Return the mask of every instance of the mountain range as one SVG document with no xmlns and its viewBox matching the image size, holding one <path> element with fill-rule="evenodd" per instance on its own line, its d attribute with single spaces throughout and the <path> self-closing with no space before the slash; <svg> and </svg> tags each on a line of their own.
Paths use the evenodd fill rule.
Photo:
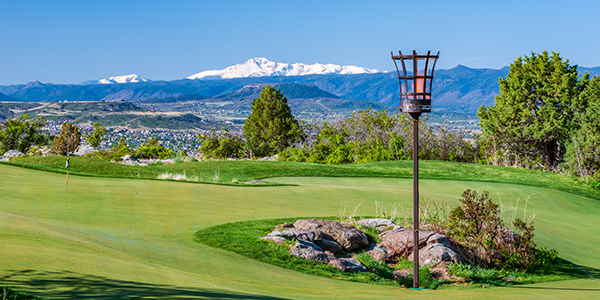
<svg viewBox="0 0 600 300">
<path fill-rule="evenodd" d="M 342 99 L 373 102 L 392 107 L 396 106 L 399 98 L 397 72 L 386 73 L 375 70 L 351 66 L 290 64 L 277 63 L 261 58 L 254 58 L 243 63 L 220 70 L 199 72 L 185 79 L 169 81 L 151 81 L 136 74 L 112 77 L 80 84 L 60 84 L 42 83 L 37 81 L 19 85 L 0 86 L 0 93 L 7 95 L 7 99 L 0 97 L 0 101 L 9 101 L 13 98 L 19 101 L 38 101 L 125 100 L 175 97 L 188 94 L 197 94 L 206 97 L 225 97 L 235 100 L 235 92 L 242 93 L 242 88 L 254 85 L 293 83 L 297 95 L 313 95 L 333 99 L 332 96 Z M 482 105 L 492 105 L 499 90 L 498 78 L 508 75 L 508 66 L 501 69 L 475 69 L 459 65 L 450 69 L 436 70 L 433 86 L 433 110 L 444 110 L 468 113 L 473 113 Z M 600 75 L 600 67 L 590 68 L 578 67 L 579 72 L 589 72 L 593 75 Z M 313 97 L 301 96 L 302 99 Z"/>
</svg>

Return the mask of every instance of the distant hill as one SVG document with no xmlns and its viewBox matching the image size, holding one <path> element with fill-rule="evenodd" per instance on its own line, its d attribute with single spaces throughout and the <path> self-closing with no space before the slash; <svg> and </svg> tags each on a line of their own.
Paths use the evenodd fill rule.
<svg viewBox="0 0 600 300">
<path fill-rule="evenodd" d="M 171 81 L 159 81 L 112 84 L 79 85 L 49 84 L 33 82 L 26 85 L 0 86 L 0 92 L 22 101 L 47 101 L 118 100 L 161 99 L 192 94 L 202 95 L 214 99 L 239 101 L 256 96 L 264 84 L 278 85 L 289 99 L 338 99 L 366 101 L 393 108 L 398 105 L 399 91 L 397 73 L 385 73 L 343 74 L 317 74 L 298 76 L 280 76 L 237 78 L 217 80 L 186 79 Z M 451 69 L 443 70 L 436 70 L 433 88 L 433 111 L 440 110 L 474 114 L 481 105 L 492 105 L 499 90 L 498 78 L 508 75 L 508 67 L 500 69 L 474 69 L 459 65 Z M 600 67 L 590 68 L 579 67 L 580 73 L 589 72 L 593 75 L 600 75 Z"/>
<path fill-rule="evenodd" d="M 19 100 L 12 97 L 6 95 L 2 93 L 0 93 L 0 102 L 5 101 L 19 101 Z"/>
</svg>

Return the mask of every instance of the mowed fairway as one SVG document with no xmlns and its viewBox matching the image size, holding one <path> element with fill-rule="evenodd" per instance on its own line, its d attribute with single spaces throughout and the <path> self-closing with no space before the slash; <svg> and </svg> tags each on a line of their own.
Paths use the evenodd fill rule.
<svg viewBox="0 0 600 300">
<path fill-rule="evenodd" d="M 421 196 L 435 200 L 448 200 L 454 205 L 465 189 L 482 189 L 499 196 L 505 204 L 532 195 L 527 212 L 537 211 L 536 230 L 539 245 L 557 249 L 562 257 L 589 269 L 591 278 L 514 287 L 469 288 L 415 291 L 387 286 L 354 283 L 312 276 L 276 267 L 194 242 L 193 233 L 202 228 L 227 222 L 286 217 L 310 217 L 338 215 L 343 206 L 349 211 L 362 202 L 358 215 L 375 215 L 375 199 L 382 200 L 387 209 L 394 201 L 409 209 L 412 198 L 412 181 L 405 179 L 375 178 L 273 178 L 271 182 L 300 184 L 298 186 L 242 187 L 155 181 L 71 176 L 67 188 L 64 175 L 0 165 L 0 285 L 13 287 L 52 299 L 275 299 L 280 298 L 303 299 L 392 299 L 402 298 L 475 299 L 531 299 L 535 297 L 546 299 L 592 299 L 600 296 L 600 201 L 549 189 L 505 184 L 425 180 L 421 181 Z"/>
</svg>

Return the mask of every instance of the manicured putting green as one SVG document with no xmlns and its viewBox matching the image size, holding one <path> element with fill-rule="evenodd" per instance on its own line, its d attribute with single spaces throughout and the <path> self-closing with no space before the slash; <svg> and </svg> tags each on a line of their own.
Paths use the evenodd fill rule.
<svg viewBox="0 0 600 300">
<path fill-rule="evenodd" d="M 429 291 L 414 291 L 401 288 L 347 282 L 312 276 L 268 265 L 228 252 L 204 246 L 192 240 L 195 230 L 222 223 L 258 219 L 306 216 L 336 216 L 344 206 L 348 214 L 360 203 L 359 214 L 375 215 L 375 199 L 382 201 L 387 209 L 395 202 L 409 210 L 412 197 L 412 181 L 406 179 L 372 178 L 272 178 L 271 182 L 299 184 L 297 186 L 241 187 L 138 180 L 70 176 L 67 187 L 64 175 L 0 165 L 0 284 L 41 295 L 51 299 L 122 299 L 137 298 L 192 299 L 216 298 L 225 299 L 276 299 L 280 298 L 333 299 L 438 298 L 442 299 L 569 298 L 590 299 L 600 295 L 600 255 L 596 249 L 600 241 L 600 201 L 549 189 L 505 184 L 426 180 L 421 181 L 421 195 L 436 200 L 449 200 L 455 205 L 463 190 L 470 188 L 487 190 L 501 198 L 505 204 L 531 195 L 527 211 L 537 211 L 536 227 L 539 245 L 556 248 L 564 258 L 589 269 L 591 278 L 508 288 L 472 289 L 466 288 Z"/>
</svg>

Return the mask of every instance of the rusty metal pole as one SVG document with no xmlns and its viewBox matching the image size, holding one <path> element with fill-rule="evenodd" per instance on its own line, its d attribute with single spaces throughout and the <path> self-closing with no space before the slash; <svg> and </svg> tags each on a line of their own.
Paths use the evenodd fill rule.
<svg viewBox="0 0 600 300">
<path fill-rule="evenodd" d="M 419 215 L 419 179 L 418 156 L 419 143 L 418 142 L 418 125 L 420 113 L 411 113 L 413 120 L 413 229 L 414 233 L 413 238 L 413 288 L 419 288 Z"/>
</svg>

